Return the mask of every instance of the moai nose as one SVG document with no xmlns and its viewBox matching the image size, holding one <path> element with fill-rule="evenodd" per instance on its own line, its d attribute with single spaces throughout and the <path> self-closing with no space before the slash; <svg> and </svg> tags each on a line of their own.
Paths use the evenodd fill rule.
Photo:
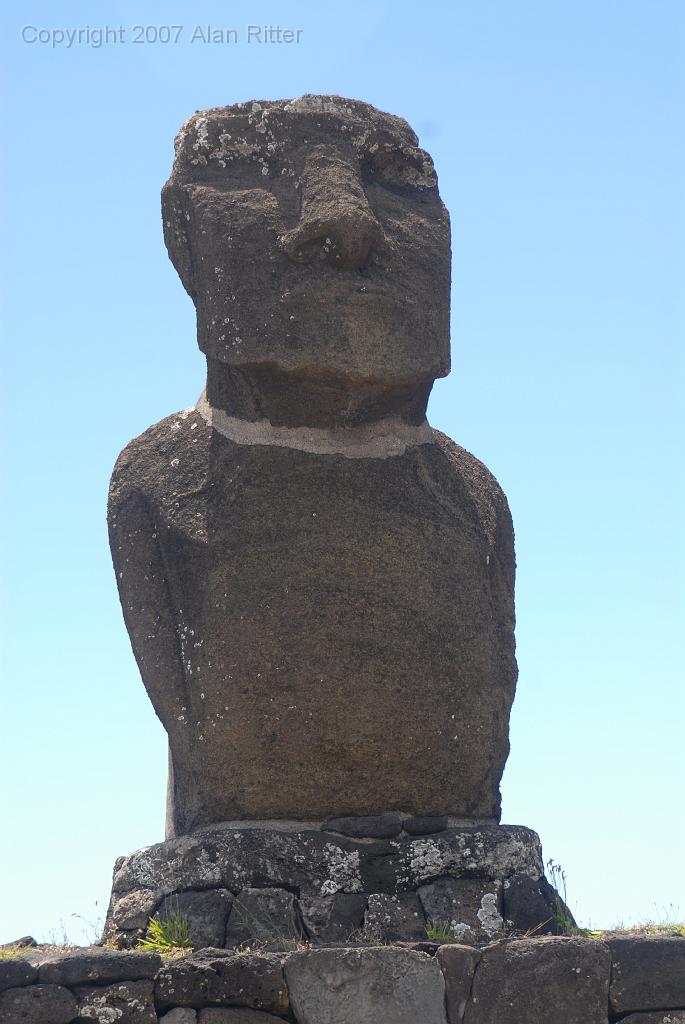
<svg viewBox="0 0 685 1024">
<path fill-rule="evenodd" d="M 301 214 L 299 223 L 280 239 L 287 256 L 295 262 L 308 262 L 323 257 L 331 266 L 343 269 L 359 269 L 382 238 L 383 232 L 369 205 L 356 167 L 338 156 L 319 151 L 310 156 L 301 178 Z"/>
</svg>

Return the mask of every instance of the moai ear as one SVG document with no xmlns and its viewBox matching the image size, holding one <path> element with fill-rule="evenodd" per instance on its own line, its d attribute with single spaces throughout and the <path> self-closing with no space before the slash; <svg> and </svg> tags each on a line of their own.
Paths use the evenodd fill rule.
<svg viewBox="0 0 685 1024">
<path fill-rule="evenodd" d="M 161 192 L 164 240 L 171 261 L 180 277 L 184 287 L 195 303 L 196 294 L 193 263 L 189 229 L 190 225 L 191 212 L 187 194 L 184 188 L 167 181 Z"/>
</svg>

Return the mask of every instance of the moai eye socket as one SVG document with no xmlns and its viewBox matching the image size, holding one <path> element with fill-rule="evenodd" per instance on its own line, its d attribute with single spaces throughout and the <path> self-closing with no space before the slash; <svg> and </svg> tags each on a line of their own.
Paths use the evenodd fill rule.
<svg viewBox="0 0 685 1024">
<path fill-rule="evenodd" d="M 363 165 L 363 173 L 366 181 L 380 184 L 391 189 L 427 191 L 436 187 L 437 179 L 432 162 L 423 150 L 408 146 L 399 147 L 390 143 L 374 143 L 367 152 Z"/>
</svg>

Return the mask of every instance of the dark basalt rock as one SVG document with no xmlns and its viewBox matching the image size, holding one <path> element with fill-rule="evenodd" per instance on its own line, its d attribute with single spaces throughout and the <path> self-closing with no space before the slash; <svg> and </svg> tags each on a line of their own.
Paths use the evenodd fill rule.
<svg viewBox="0 0 685 1024">
<path fill-rule="evenodd" d="M 0 961 L 0 993 L 10 988 L 19 987 L 30 984 L 37 980 L 38 972 L 36 967 L 26 960 L 19 958 L 2 958 Z"/>
<path fill-rule="evenodd" d="M 295 898 L 291 892 L 277 888 L 266 888 L 260 889 L 248 888 L 243 890 L 235 897 L 225 933 L 225 941 L 221 943 L 227 947 L 233 947 L 254 943 L 265 943 L 272 949 L 288 948 L 302 938 L 302 927 Z"/>
<path fill-rule="evenodd" d="M 153 982 L 146 980 L 124 981 L 108 985 L 88 986 L 78 986 L 73 990 L 78 1000 L 78 1021 L 91 1021 L 115 1024 L 157 1024 L 157 1015 L 155 1009 L 153 994 Z"/>
<path fill-rule="evenodd" d="M 537 935 L 563 935 L 566 930 L 564 922 L 568 922 L 572 926 L 576 926 L 573 916 L 557 892 L 544 876 L 536 879 L 526 875 L 516 874 L 505 880 L 503 894 L 503 914 L 509 927 L 521 933 L 533 932 Z"/>
<path fill-rule="evenodd" d="M 227 921 L 233 904 L 233 896 L 227 889 L 212 889 L 205 891 L 188 891 L 174 894 L 165 898 L 161 904 L 158 913 L 160 918 L 176 913 L 181 915 L 187 923 L 191 945 L 196 949 L 208 947 L 223 947 L 225 938 Z"/>
<path fill-rule="evenodd" d="M 584 939 L 568 938 L 542 938 L 501 943 L 485 948 L 476 966 L 470 998 L 465 1009 L 464 1024 L 547 1024 L 553 1021 L 562 1021 L 566 1024 L 607 1024 L 607 1012 L 610 965 L 609 950 L 605 944 Z"/>
<path fill-rule="evenodd" d="M 421 940 L 426 938 L 426 921 L 420 901 L 415 893 L 402 893 L 397 895 L 377 894 L 370 894 L 364 920 L 364 931 L 387 942 L 400 939 L 409 940 Z"/>
<path fill-rule="evenodd" d="M 357 817 L 345 817 L 330 819 L 321 826 L 322 831 L 338 833 L 352 837 L 365 838 L 392 838 L 398 836 L 402 830 L 402 820 L 399 815 L 390 813 L 381 815 Z"/>
<path fill-rule="evenodd" d="M 287 890 L 286 898 L 291 905 L 293 895 L 299 898 L 306 921 L 308 913 L 343 913 L 339 921 L 329 917 L 319 941 L 333 941 L 349 934 L 370 893 L 392 896 L 414 892 L 442 879 L 461 879 L 461 893 L 472 893 L 474 926 L 480 911 L 491 913 L 480 904 L 487 893 L 498 893 L 503 879 L 526 872 L 536 880 L 543 873 L 539 840 L 534 832 L 518 826 L 482 825 L 449 829 L 435 835 L 372 841 L 347 837 L 310 828 L 297 831 L 274 828 L 216 828 L 145 848 L 118 862 L 104 935 L 118 946 L 130 946 L 138 932 L 118 927 L 117 920 L 125 920 L 156 891 L 161 902 L 166 890 L 171 907 L 189 890 L 195 893 Z M 360 903 L 336 901 L 327 908 L 312 902 L 342 896 L 355 897 Z M 310 917 L 312 938 L 318 929 Z M 249 941 L 241 929 L 239 941 Z M 281 926 L 281 931 L 290 933 L 291 927 Z"/>
<path fill-rule="evenodd" d="M 162 963 L 161 957 L 157 953 L 139 952 L 121 952 L 109 949 L 91 948 L 85 952 L 80 950 L 63 954 L 52 955 L 38 966 L 39 983 L 70 986 L 96 981 L 102 983 L 118 981 L 130 981 L 154 978 Z"/>
<path fill-rule="evenodd" d="M 46 984 L 34 984 L 24 987 L 8 989 L 0 993 L 0 1024 L 69 1024 L 76 1018 L 78 1007 L 74 996 L 68 989 L 58 985 Z"/>
<path fill-rule="evenodd" d="M 403 828 L 409 835 L 418 836 L 432 834 L 443 831 L 448 827 L 448 820 L 446 816 L 425 817 L 410 817 L 405 819 L 403 823 Z"/>
<path fill-rule="evenodd" d="M 615 936 L 607 939 L 612 965 L 609 996 L 611 1012 L 618 1014 L 646 1010 L 658 1010 L 670 1007 L 685 1008 L 685 937 L 675 936 L 655 937 Z"/>
<path fill-rule="evenodd" d="M 299 904 L 303 923 L 307 936 L 314 942 L 347 945 L 362 927 L 367 903 L 367 896 L 362 894 L 353 894 L 337 893 L 329 897 L 300 897 Z"/>
<path fill-rule="evenodd" d="M 281 1016 L 287 1014 L 289 1006 L 288 994 L 283 973 L 282 959 L 274 954 L 262 953 L 238 954 L 223 950 L 203 950 L 166 964 L 158 974 L 155 983 L 155 999 L 158 1010 L 163 1011 L 175 1006 L 199 1007 L 225 1004 L 263 1010 Z"/>
</svg>

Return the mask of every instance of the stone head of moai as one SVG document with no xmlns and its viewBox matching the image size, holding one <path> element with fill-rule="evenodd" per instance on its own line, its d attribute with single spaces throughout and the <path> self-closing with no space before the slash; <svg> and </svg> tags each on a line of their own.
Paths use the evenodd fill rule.
<svg viewBox="0 0 685 1024">
<path fill-rule="evenodd" d="M 199 344 L 208 361 L 207 388 L 195 406 L 162 420 L 128 445 L 118 460 L 109 493 L 110 541 L 124 615 L 144 684 L 169 738 L 168 836 L 184 834 L 222 822 L 279 820 L 318 821 L 341 815 L 449 816 L 470 820 L 499 819 L 499 784 L 508 751 L 508 720 L 515 687 L 513 533 L 506 498 L 485 466 L 426 423 L 426 404 L 433 381 L 449 371 L 450 232 L 432 163 L 406 122 L 358 101 L 307 95 L 295 101 L 252 102 L 196 113 L 180 129 L 172 174 L 163 191 L 164 234 L 171 258 L 196 306 Z"/>
<path fill-rule="evenodd" d="M 366 104 L 337 97 L 305 96 L 294 101 L 245 103 L 199 112 L 186 121 L 177 138 L 173 172 L 163 191 L 164 233 L 170 256 L 197 309 L 198 342 L 208 361 L 208 398 L 239 416 L 288 425 L 329 425 L 359 423 L 394 414 L 411 423 L 422 422 L 432 381 L 449 373 L 450 226 L 448 214 L 439 196 L 433 163 L 406 122 Z"/>
</svg>

